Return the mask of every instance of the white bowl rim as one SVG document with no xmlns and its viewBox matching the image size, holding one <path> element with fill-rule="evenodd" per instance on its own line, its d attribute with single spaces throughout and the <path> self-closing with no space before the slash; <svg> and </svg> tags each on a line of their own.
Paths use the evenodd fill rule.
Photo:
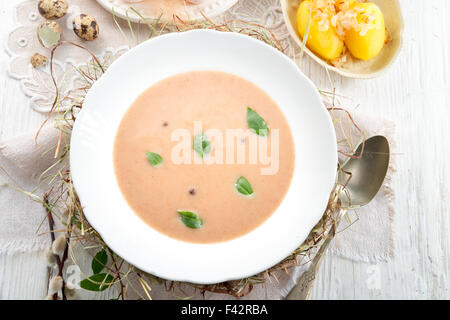
<svg viewBox="0 0 450 320">
<path fill-rule="evenodd" d="M 128 17 L 126 14 L 126 9 L 120 6 L 115 5 L 111 0 L 96 0 L 104 9 L 111 13 L 112 13 L 114 8 L 114 14 L 124 20 L 130 19 L 130 21 L 137 23 L 141 22 L 141 18 L 133 12 L 129 12 Z M 223 0 L 215 6 L 208 5 L 210 7 L 203 8 L 202 11 L 207 17 L 213 18 L 218 15 L 226 11 L 236 4 L 238 0 Z M 193 21 L 199 20 L 202 16 L 200 13 L 188 20 Z M 153 20 L 158 18 L 156 17 L 145 17 L 145 18 Z M 169 22 L 169 23 L 173 21 L 171 19 L 163 21 Z M 132 5 L 130 2 L 130 8 Z"/>
<path fill-rule="evenodd" d="M 142 270 L 164 279 L 202 284 L 220 283 L 225 281 L 241 279 L 255 275 L 267 269 L 281 261 L 292 253 L 306 238 L 310 231 L 323 215 L 331 192 L 335 182 L 337 159 L 337 148 L 335 132 L 331 118 L 321 100 L 320 94 L 312 82 L 301 72 L 293 61 L 276 49 L 258 40 L 241 34 L 208 30 L 192 30 L 187 32 L 166 34 L 146 41 L 127 52 L 110 66 L 105 74 L 93 84 L 85 99 L 84 105 L 75 122 L 72 134 L 70 159 L 73 181 L 74 185 L 84 209 L 84 214 L 94 229 L 98 232 L 113 251 L 133 265 Z M 327 166 L 323 169 L 325 178 L 323 186 L 327 191 L 320 195 L 321 203 L 315 205 L 321 208 L 312 214 L 306 225 L 301 227 L 308 231 L 294 235 L 290 235 L 292 241 L 288 247 L 279 248 L 280 252 L 267 254 L 263 257 L 264 263 L 251 266 L 244 266 L 237 272 L 226 272 L 234 264 L 230 263 L 219 275 L 217 272 L 211 275 L 205 274 L 198 275 L 191 271 L 187 274 L 173 273 L 163 268 L 151 266 L 138 260 L 137 255 L 130 257 L 130 245 L 123 243 L 118 244 L 114 236 L 105 231 L 106 227 L 90 209 L 89 205 L 98 200 L 92 202 L 88 199 L 91 195 L 81 187 L 80 173 L 83 169 L 83 165 L 79 163 L 83 153 L 79 153 L 83 143 L 80 139 L 80 127 L 84 126 L 83 119 L 91 108 L 89 105 L 91 96 L 93 96 L 96 90 L 101 87 L 106 80 L 119 66 L 119 62 L 130 58 L 139 51 L 161 40 L 179 40 L 186 37 L 195 37 L 203 35 L 212 35 L 233 41 L 246 41 L 275 56 L 284 63 L 288 64 L 305 85 L 310 87 L 310 91 L 317 103 L 320 116 L 325 120 L 323 130 L 327 138 L 326 144 L 330 147 L 326 158 Z M 176 241 L 180 245 L 211 247 L 242 240 L 267 225 L 278 210 L 263 225 L 246 235 L 227 242 L 208 244 L 198 244 L 186 243 L 166 237 L 171 241 Z M 90 202 L 87 206 L 83 206 L 88 202 Z"/>
</svg>

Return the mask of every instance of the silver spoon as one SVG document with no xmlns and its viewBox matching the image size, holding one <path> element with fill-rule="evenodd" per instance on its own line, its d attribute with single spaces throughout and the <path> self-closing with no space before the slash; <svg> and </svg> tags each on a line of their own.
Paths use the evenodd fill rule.
<svg viewBox="0 0 450 320">
<path fill-rule="evenodd" d="M 390 154 L 388 140 L 383 136 L 375 136 L 365 141 L 363 153 L 361 159 L 351 158 L 343 164 L 337 178 L 337 183 L 342 186 L 346 184 L 345 192 L 341 192 L 340 196 L 341 206 L 345 208 L 357 208 L 366 205 L 375 197 L 382 185 L 388 169 Z M 334 236 L 329 235 L 312 261 L 310 267 L 297 279 L 297 283 L 286 297 L 287 300 L 305 300 L 309 298 L 315 279 L 325 252 Z M 360 144 L 356 150 L 355 155 L 359 155 L 362 150 L 363 144 Z M 348 181 L 349 176 L 342 171 L 351 172 L 351 179 Z"/>
</svg>

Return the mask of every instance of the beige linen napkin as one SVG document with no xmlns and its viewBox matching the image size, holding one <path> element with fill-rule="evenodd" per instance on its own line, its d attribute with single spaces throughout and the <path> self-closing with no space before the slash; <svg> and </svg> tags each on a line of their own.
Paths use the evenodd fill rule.
<svg viewBox="0 0 450 320">
<path fill-rule="evenodd" d="M 339 229 L 344 230 L 337 235 L 330 247 L 327 253 L 341 256 L 356 261 L 370 262 L 387 261 L 394 256 L 393 228 L 394 210 L 392 203 L 394 198 L 394 191 L 391 186 L 393 175 L 396 170 L 395 151 L 396 147 L 395 140 L 395 126 L 393 122 L 385 119 L 365 114 L 359 109 L 351 111 L 352 118 L 365 134 L 366 138 L 377 135 L 383 135 L 387 137 L 390 145 L 391 153 L 389 170 L 381 189 L 373 201 L 366 206 L 362 208 L 349 212 L 350 219 L 353 224 L 348 228 L 348 224 L 344 218 Z M 336 132 L 338 142 L 343 140 L 342 131 L 338 130 Z M 355 132 L 351 140 L 358 141 L 359 137 Z M 338 111 L 333 111 L 332 114 L 338 113 Z"/>
<path fill-rule="evenodd" d="M 28 252 L 42 249 L 49 245 L 50 236 L 38 236 L 38 233 L 43 233 L 48 230 L 45 218 L 45 211 L 43 205 L 23 192 L 31 192 L 41 197 L 49 186 L 44 183 L 38 188 L 39 175 L 52 164 L 58 133 L 54 128 L 48 127 L 40 133 L 39 144 L 35 144 L 35 132 L 22 135 L 0 143 L 0 254 L 20 252 Z"/>
</svg>

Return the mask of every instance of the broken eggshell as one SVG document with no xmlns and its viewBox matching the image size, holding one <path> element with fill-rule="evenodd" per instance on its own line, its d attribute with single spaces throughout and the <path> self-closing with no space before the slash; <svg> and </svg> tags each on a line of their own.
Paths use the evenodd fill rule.
<svg viewBox="0 0 450 320">
<path fill-rule="evenodd" d="M 39 53 L 36 53 L 31 56 L 30 61 L 33 68 L 37 68 L 46 65 L 48 61 L 48 58 Z"/>
<path fill-rule="evenodd" d="M 60 42 L 62 33 L 62 30 L 60 26 L 57 22 L 53 21 L 44 21 L 38 26 L 37 33 L 38 39 L 42 46 L 49 49 L 55 46 Z"/>
</svg>

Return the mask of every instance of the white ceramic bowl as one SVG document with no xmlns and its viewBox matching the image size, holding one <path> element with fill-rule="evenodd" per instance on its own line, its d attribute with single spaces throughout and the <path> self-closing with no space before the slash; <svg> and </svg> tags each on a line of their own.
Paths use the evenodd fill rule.
<svg viewBox="0 0 450 320">
<path fill-rule="evenodd" d="M 134 22 L 140 22 L 142 19 L 135 13 L 128 8 L 133 7 L 139 11 L 147 19 L 155 20 L 157 19 L 163 22 L 173 22 L 173 17 L 171 12 L 161 12 L 154 16 L 150 16 L 141 10 L 139 10 L 141 3 L 128 3 L 123 0 L 96 0 L 100 5 L 110 12 L 114 12 L 117 16 L 123 19 L 129 19 Z M 209 18 L 212 18 L 223 13 L 234 5 L 239 0 L 211 0 L 199 5 L 187 6 L 180 17 L 185 21 L 204 20 L 203 14 Z"/>
<path fill-rule="evenodd" d="M 295 250 L 304 240 L 323 214 L 335 181 L 337 158 L 336 138 L 331 120 L 314 85 L 287 56 L 258 40 L 240 34 L 203 30 L 197 30 L 184 33 L 173 33 L 152 39 L 131 50 L 111 65 L 105 75 L 94 84 L 87 95 L 82 110 L 75 123 L 72 135 L 70 161 L 74 184 L 89 222 L 100 234 L 111 249 L 136 267 L 162 278 L 202 284 L 208 284 L 252 276 L 276 264 Z M 287 195 L 278 209 L 265 223 L 250 233 L 230 241 L 211 244 L 196 244 L 178 241 L 156 231 L 142 221 L 130 208 L 119 190 L 113 167 L 113 146 L 117 129 L 125 112 L 138 95 L 153 84 L 166 77 L 191 70 L 218 70 L 238 75 L 251 81 L 260 87 L 279 105 L 289 122 L 293 133 L 296 153 L 294 176 Z"/>
</svg>

